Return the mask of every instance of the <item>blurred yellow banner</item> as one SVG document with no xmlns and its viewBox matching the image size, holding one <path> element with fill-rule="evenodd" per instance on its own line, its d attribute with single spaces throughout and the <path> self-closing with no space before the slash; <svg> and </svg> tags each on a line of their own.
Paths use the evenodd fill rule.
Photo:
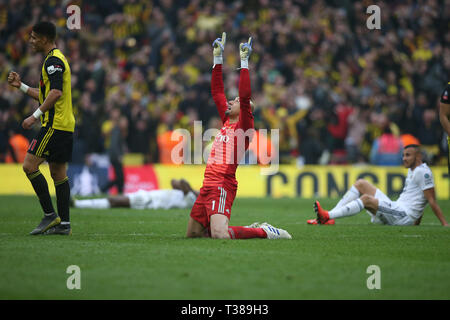
<svg viewBox="0 0 450 320">
<path fill-rule="evenodd" d="M 270 175 L 262 174 L 261 167 L 254 165 L 240 165 L 237 170 L 238 190 L 237 197 L 299 197 L 306 198 L 325 197 L 336 198 L 342 196 L 352 185 L 358 179 L 363 178 L 371 182 L 389 196 L 394 199 L 401 193 L 407 172 L 403 167 L 354 166 L 305 166 L 300 168 L 293 165 L 280 165 L 277 173 Z M 199 189 L 202 184 L 205 165 L 157 165 L 153 166 L 158 182 L 158 188 L 163 189 L 171 188 L 169 180 L 183 178 L 189 181 L 194 189 Z M 22 170 L 21 165 L 3 164 L 0 168 L 0 194 L 34 194 L 32 187 Z M 436 194 L 438 199 L 450 199 L 448 172 L 446 167 L 431 167 L 434 177 Z M 54 196 L 54 187 L 47 165 L 41 165 L 41 171 L 47 179 L 50 192 Z"/>
<path fill-rule="evenodd" d="M 299 168 L 294 165 L 280 165 L 278 172 L 270 176 L 261 174 L 261 167 L 253 165 L 248 166 L 240 165 L 237 170 L 238 189 L 237 196 L 244 197 L 301 197 L 306 198 L 325 197 L 336 198 L 342 196 L 353 184 L 359 178 L 367 179 L 387 195 L 394 198 L 401 193 L 408 170 L 401 167 L 355 166 L 306 166 Z M 170 178 L 186 178 L 195 189 L 201 188 L 205 165 L 189 165 L 177 166 L 155 165 L 154 168 L 157 174 L 160 188 L 170 188 Z M 447 167 L 431 167 L 434 177 L 436 194 L 439 199 L 450 199 Z"/>
<path fill-rule="evenodd" d="M 22 164 L 0 164 L 0 194 L 12 194 L 21 195 L 34 194 L 33 188 L 30 182 L 26 176 L 22 168 Z M 55 194 L 55 190 L 53 182 L 50 175 L 49 169 L 47 164 L 43 164 L 40 166 L 40 170 L 47 180 L 50 193 L 53 195 Z"/>
</svg>

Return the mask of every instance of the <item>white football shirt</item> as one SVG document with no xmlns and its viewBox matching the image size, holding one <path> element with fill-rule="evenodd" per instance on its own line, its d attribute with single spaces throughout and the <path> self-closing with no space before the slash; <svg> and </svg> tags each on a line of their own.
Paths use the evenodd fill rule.
<svg viewBox="0 0 450 320">
<path fill-rule="evenodd" d="M 143 190 L 138 190 L 137 192 L 129 193 L 127 195 L 130 201 L 130 207 L 134 209 L 161 209 L 184 208 L 191 208 L 196 200 L 196 196 L 193 192 L 189 192 L 186 196 L 181 190 L 173 189 L 161 189 L 159 190 L 153 190 L 149 191 Z"/>
<path fill-rule="evenodd" d="M 196 196 L 190 191 L 185 197 L 183 191 L 175 189 L 170 189 L 168 190 L 154 190 L 148 192 L 151 199 L 146 208 L 153 209 L 161 209 L 184 208 L 191 208 L 195 202 Z"/>
<path fill-rule="evenodd" d="M 404 188 L 397 201 L 403 206 L 408 209 L 408 215 L 416 220 L 421 217 L 425 208 L 427 204 L 427 201 L 424 195 L 423 191 L 434 187 L 434 181 L 432 173 L 429 167 L 424 163 L 421 164 L 413 170 L 408 169 L 408 173 L 405 182 Z"/>
</svg>

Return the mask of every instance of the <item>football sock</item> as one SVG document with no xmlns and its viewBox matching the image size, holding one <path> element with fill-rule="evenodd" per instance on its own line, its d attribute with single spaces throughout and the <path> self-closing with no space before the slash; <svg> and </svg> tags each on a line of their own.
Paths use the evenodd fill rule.
<svg viewBox="0 0 450 320">
<path fill-rule="evenodd" d="M 103 198 L 100 199 L 92 199 L 80 200 L 76 200 L 75 199 L 74 204 L 76 208 L 88 208 L 105 209 L 110 208 L 110 204 L 108 200 L 109 199 Z"/>
<path fill-rule="evenodd" d="M 329 214 L 329 219 L 333 219 L 338 218 L 355 215 L 364 209 L 364 207 L 363 203 L 361 199 L 356 199 L 343 206 L 339 208 L 336 208 L 328 212 Z"/>
<path fill-rule="evenodd" d="M 360 192 L 356 189 L 357 188 L 353 185 L 346 193 L 338 203 L 333 209 L 336 209 L 341 207 L 359 198 L 360 196 Z"/>
<path fill-rule="evenodd" d="M 55 212 L 49 192 L 47 182 L 45 178 L 39 170 L 37 171 L 26 175 L 31 183 L 35 192 L 39 199 L 42 208 L 45 214 L 51 214 Z"/>
<path fill-rule="evenodd" d="M 55 182 L 55 188 L 57 201 L 57 205 L 58 213 L 60 217 L 62 222 L 69 222 L 70 220 L 69 206 L 70 204 L 70 188 L 68 176 L 62 180 Z"/>
<path fill-rule="evenodd" d="M 266 232 L 261 228 L 249 228 L 241 226 L 229 226 L 228 229 L 229 234 L 231 239 L 240 239 L 261 238 L 266 238 L 267 236 Z"/>
</svg>

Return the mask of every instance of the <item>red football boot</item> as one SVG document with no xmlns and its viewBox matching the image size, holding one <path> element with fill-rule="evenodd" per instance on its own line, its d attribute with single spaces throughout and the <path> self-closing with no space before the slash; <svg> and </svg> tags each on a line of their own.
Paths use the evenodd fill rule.
<svg viewBox="0 0 450 320">
<path fill-rule="evenodd" d="M 316 225 L 318 225 L 319 224 L 317 220 L 318 219 L 309 219 L 311 220 L 307 220 L 307 224 Z M 335 220 L 334 219 L 330 219 L 323 225 L 333 225 L 335 224 Z"/>
<path fill-rule="evenodd" d="M 321 208 L 319 201 L 316 200 L 314 204 L 314 209 L 317 215 L 317 222 L 320 224 L 326 224 L 329 220 L 329 216 L 328 211 L 325 210 Z"/>
</svg>

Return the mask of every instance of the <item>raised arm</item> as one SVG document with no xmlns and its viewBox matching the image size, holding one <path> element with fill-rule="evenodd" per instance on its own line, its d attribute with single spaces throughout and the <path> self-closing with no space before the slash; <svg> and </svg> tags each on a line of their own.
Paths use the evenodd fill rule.
<svg viewBox="0 0 450 320">
<path fill-rule="evenodd" d="M 439 118 L 444 130 L 446 131 L 449 137 L 450 137 L 450 119 L 449 121 L 450 113 L 450 82 L 449 82 L 443 92 L 441 96 L 440 102 L 439 117 Z"/>
<path fill-rule="evenodd" d="M 448 104 L 440 103 L 439 118 L 442 126 L 444 130 L 450 138 L 450 119 L 449 121 L 450 113 L 450 104 Z"/>
<path fill-rule="evenodd" d="M 443 214 L 441 209 L 436 200 L 434 187 L 423 191 L 425 197 L 430 205 L 431 208 L 436 216 L 439 220 L 443 226 L 449 226 Z"/>
<path fill-rule="evenodd" d="M 252 38 L 250 37 L 247 43 L 240 43 L 241 68 L 240 72 L 239 91 L 239 95 L 240 109 L 239 120 L 241 128 L 245 131 L 246 130 L 254 127 L 254 119 L 253 115 L 250 101 L 251 97 L 251 86 L 248 65 L 248 59 L 251 54 L 252 50 Z"/>
<path fill-rule="evenodd" d="M 227 117 L 225 113 L 227 109 L 227 100 L 225 95 L 222 72 L 223 56 L 224 47 L 226 42 L 226 34 L 224 31 L 221 38 L 217 38 L 213 43 L 213 48 L 214 62 L 212 74 L 211 85 L 211 91 L 213 99 L 217 107 L 222 122 L 226 121 Z"/>
</svg>

